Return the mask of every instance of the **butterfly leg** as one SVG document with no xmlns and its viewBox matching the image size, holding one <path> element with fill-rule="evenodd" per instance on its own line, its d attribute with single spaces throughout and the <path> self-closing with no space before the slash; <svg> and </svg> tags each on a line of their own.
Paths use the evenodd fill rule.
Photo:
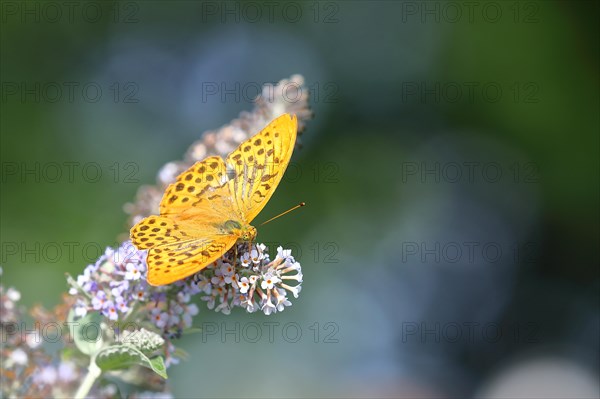
<svg viewBox="0 0 600 399">
<path fill-rule="evenodd" d="M 238 246 L 236 243 L 234 246 L 234 253 L 235 251 L 234 257 L 233 264 L 234 270 L 235 268 L 237 263 L 238 253 Z"/>
</svg>

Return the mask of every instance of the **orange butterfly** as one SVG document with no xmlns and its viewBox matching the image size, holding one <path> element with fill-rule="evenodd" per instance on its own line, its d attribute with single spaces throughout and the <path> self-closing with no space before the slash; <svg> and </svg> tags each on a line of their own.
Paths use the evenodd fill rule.
<svg viewBox="0 0 600 399">
<path fill-rule="evenodd" d="M 237 242 L 252 242 L 257 234 L 256 228 L 249 224 L 260 212 L 273 194 L 285 171 L 294 149 L 297 133 L 297 120 L 295 115 L 284 114 L 271 122 L 259 133 L 244 142 L 224 160 L 218 156 L 212 156 L 198 162 L 178 176 L 177 180 L 167 188 L 160 204 L 160 216 L 149 216 L 135 225 L 130 232 L 131 241 L 140 250 L 147 249 L 148 281 L 151 285 L 162 285 L 171 283 L 196 273 L 224 255 Z"/>
</svg>

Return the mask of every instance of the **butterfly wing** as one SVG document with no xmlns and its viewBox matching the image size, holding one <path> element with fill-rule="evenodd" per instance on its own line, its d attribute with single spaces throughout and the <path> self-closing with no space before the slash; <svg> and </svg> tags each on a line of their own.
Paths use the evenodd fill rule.
<svg viewBox="0 0 600 399">
<path fill-rule="evenodd" d="M 147 256 L 148 272 L 148 282 L 152 285 L 164 285 L 182 279 L 199 271 L 222 256 L 238 240 L 235 235 L 227 234 L 211 223 L 201 223 L 191 220 L 177 220 L 162 216 L 149 216 L 131 229 L 131 241 L 140 249 L 149 249 Z"/>
<path fill-rule="evenodd" d="M 187 244 L 177 243 L 167 244 L 149 250 L 147 259 L 148 267 L 148 272 L 147 279 L 148 283 L 155 286 L 169 284 L 185 278 L 198 272 L 217 260 L 230 248 L 235 244 L 237 237 L 229 235 L 229 236 L 220 235 L 218 236 L 207 236 L 203 239 L 196 240 Z"/>
<path fill-rule="evenodd" d="M 217 156 L 212 156 L 201 161 L 197 162 L 184 172 L 179 175 L 176 181 L 167 187 L 160 204 L 160 215 L 175 215 L 200 206 L 200 204 L 206 205 L 206 202 L 215 201 L 216 199 L 214 191 L 223 186 L 227 179 L 226 172 L 226 167 L 222 158 Z"/>
<path fill-rule="evenodd" d="M 295 115 L 284 114 L 274 120 L 260 132 L 244 142 L 226 158 L 227 170 L 232 171 L 234 176 L 227 182 L 232 200 L 242 219 L 248 223 L 258 215 L 273 194 L 281 179 L 288 165 L 295 145 L 297 132 L 297 120 Z"/>
<path fill-rule="evenodd" d="M 224 223 L 228 220 L 237 218 L 226 181 L 224 161 L 219 157 L 210 157 L 197 163 L 178 176 L 177 180 L 167 188 L 160 204 L 160 216 L 149 216 L 133 227 L 130 232 L 131 239 L 138 249 L 148 249 L 147 261 L 148 267 L 148 282 L 153 285 L 168 284 L 186 277 L 197 272 L 216 260 L 233 246 L 238 237 L 225 230 Z"/>
</svg>

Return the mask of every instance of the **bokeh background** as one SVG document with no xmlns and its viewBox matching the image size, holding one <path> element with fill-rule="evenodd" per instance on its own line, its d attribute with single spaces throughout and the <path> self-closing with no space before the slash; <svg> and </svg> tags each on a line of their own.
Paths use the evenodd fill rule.
<svg viewBox="0 0 600 399">
<path fill-rule="evenodd" d="M 204 131 L 222 126 L 243 110 L 250 110 L 259 86 L 299 73 L 305 76 L 314 115 L 302 137 L 303 148 L 293 156 L 299 167 L 286 177 L 261 217 L 272 215 L 301 200 L 310 206 L 260 229 L 261 240 L 293 246 L 304 269 L 303 291 L 292 307 L 270 317 L 238 311 L 227 317 L 202 308 L 195 325 L 217 327 L 218 333 L 187 336 L 180 342 L 191 358 L 170 370 L 170 386 L 177 397 L 598 397 L 599 339 L 598 209 L 599 179 L 598 3 L 585 1 L 481 2 L 338 1 L 225 3 L 197 1 L 82 2 L 71 8 L 32 2 L 2 2 L 1 51 L 1 227 L 3 284 L 21 289 L 24 304 L 56 305 L 66 288 L 64 272 L 77 274 L 126 229 L 123 205 L 132 200 L 140 184 L 153 184 L 158 169 L 168 161 L 181 159 L 187 147 Z M 259 341 L 247 327 L 250 322 L 264 326 Z M 269 342 L 267 322 L 275 322 L 273 342 Z M 239 328 L 241 339 L 221 332 Z"/>
</svg>

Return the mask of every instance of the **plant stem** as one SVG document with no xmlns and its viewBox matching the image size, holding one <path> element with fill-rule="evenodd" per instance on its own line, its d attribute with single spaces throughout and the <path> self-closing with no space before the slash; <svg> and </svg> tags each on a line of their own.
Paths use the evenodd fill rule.
<svg viewBox="0 0 600 399">
<path fill-rule="evenodd" d="M 88 394 L 97 378 L 101 375 L 102 371 L 96 364 L 95 360 L 95 356 L 91 356 L 90 363 L 88 367 L 88 372 L 77 391 L 75 395 L 75 399 L 81 399 L 85 398 Z"/>
</svg>

